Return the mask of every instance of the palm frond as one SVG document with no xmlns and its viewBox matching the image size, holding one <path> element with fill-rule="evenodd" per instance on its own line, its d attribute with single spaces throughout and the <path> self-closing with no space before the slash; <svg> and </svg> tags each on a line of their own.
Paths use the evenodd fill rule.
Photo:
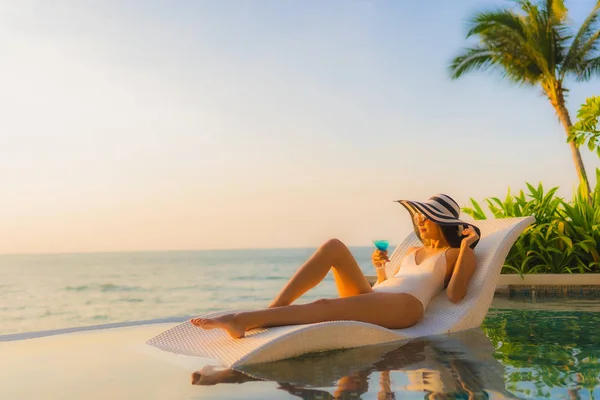
<svg viewBox="0 0 600 400">
<path fill-rule="evenodd" d="M 479 13 L 469 22 L 470 28 L 467 33 L 467 38 L 477 35 L 483 35 L 490 34 L 490 31 L 495 31 L 500 28 L 506 29 L 505 33 L 510 33 L 516 35 L 522 39 L 526 38 L 526 31 L 522 17 L 508 10 L 500 10 L 496 11 Z"/>
<path fill-rule="evenodd" d="M 568 10 L 565 5 L 564 0 L 546 0 L 546 9 L 550 17 L 560 23 L 565 22 L 567 18 L 568 14 Z"/>
<path fill-rule="evenodd" d="M 507 78 L 516 83 L 540 84 L 546 92 L 550 88 L 563 88 L 562 83 L 567 74 L 572 74 L 579 80 L 589 79 L 592 75 L 599 74 L 600 40 L 600 0 L 596 4 L 575 36 L 568 22 L 568 11 L 563 0 L 514 0 L 516 7 L 478 13 L 469 20 L 466 37 L 477 37 L 479 42 L 476 46 L 465 50 L 454 59 L 450 66 L 452 78 L 456 79 L 468 72 L 476 70 L 493 69 L 499 70 Z"/>
<path fill-rule="evenodd" d="M 586 81 L 590 79 L 594 75 L 600 76 L 600 56 L 584 61 L 581 71 L 578 73 L 577 78 L 578 81 Z"/>
<path fill-rule="evenodd" d="M 470 22 L 467 37 L 477 35 L 480 40 L 480 46 L 494 54 L 497 65 L 502 65 L 506 70 L 505 76 L 514 81 L 521 83 L 535 83 L 539 80 L 541 75 L 548 75 L 550 71 L 546 55 L 540 52 L 538 25 L 543 26 L 543 19 L 533 28 L 530 15 L 521 15 L 509 10 L 500 10 L 478 13 Z M 518 2 L 527 13 L 537 13 L 537 8 L 526 0 Z M 546 29 L 541 29 L 544 33 Z"/>
<path fill-rule="evenodd" d="M 598 39 L 600 32 L 600 2 L 598 2 L 581 26 L 579 30 L 572 40 L 569 50 L 566 55 L 561 67 L 560 76 L 564 77 L 567 73 L 574 72 L 578 74 L 582 73 L 579 71 L 581 62 L 592 52 L 597 51 L 599 43 Z"/>
<path fill-rule="evenodd" d="M 520 84 L 535 85 L 539 83 L 543 80 L 544 71 L 541 70 L 532 59 L 519 53 L 519 46 L 504 46 L 501 61 L 503 68 L 503 76 L 507 78 L 515 83 Z"/>
<path fill-rule="evenodd" d="M 474 47 L 465 49 L 462 54 L 454 58 L 450 66 L 450 70 L 452 79 L 457 79 L 466 73 L 475 70 L 483 70 L 493 68 L 495 63 L 493 56 L 494 52 L 484 47 Z"/>
<path fill-rule="evenodd" d="M 531 5 L 524 10 L 527 14 L 527 30 L 528 42 L 532 48 L 536 50 L 534 54 L 538 57 L 534 60 L 547 78 L 554 74 L 556 63 L 556 42 L 555 27 L 560 25 L 560 20 L 555 17 L 551 9 L 541 8 L 536 5 Z M 554 3 L 552 0 L 548 2 Z"/>
<path fill-rule="evenodd" d="M 479 70 L 495 70 L 501 73 L 503 77 L 508 79 L 518 84 L 523 84 L 534 85 L 538 83 L 540 75 L 540 71 L 527 57 L 523 57 L 519 52 L 517 47 L 509 45 L 500 46 L 496 46 L 488 44 L 465 49 L 463 52 L 453 59 L 449 68 L 452 79 L 457 79 L 469 72 Z"/>
</svg>

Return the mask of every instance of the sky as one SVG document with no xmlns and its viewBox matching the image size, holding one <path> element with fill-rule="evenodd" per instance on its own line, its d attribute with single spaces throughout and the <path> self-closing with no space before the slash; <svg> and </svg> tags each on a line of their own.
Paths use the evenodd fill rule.
<svg viewBox="0 0 600 400">
<path fill-rule="evenodd" d="M 0 253 L 23 253 L 302 247 L 313 247 L 334 236 L 351 245 L 371 245 L 371 239 L 385 237 L 398 244 L 411 230 L 407 212 L 394 199 L 424 200 L 436 193 L 446 193 L 465 206 L 471 197 L 479 201 L 525 188 L 525 182 L 560 188 L 559 194 L 570 198 L 577 178 L 564 133 L 549 102 L 537 88 L 515 87 L 493 73 L 477 72 L 454 81 L 449 76 L 448 63 L 465 45 L 465 21 L 476 11 L 512 4 L 501 0 L 438 0 L 406 2 L 353 0 L 324 2 L 315 0 L 212 1 L 120 0 L 92 1 L 0 0 L 0 183 Z M 586 97 L 600 94 L 599 79 L 584 83 L 569 82 L 567 105 L 573 119 Z M 566 1 L 574 23 L 580 24 L 596 0 Z M 582 148 L 583 158 L 592 182 L 599 163 L 597 156 Z"/>
</svg>

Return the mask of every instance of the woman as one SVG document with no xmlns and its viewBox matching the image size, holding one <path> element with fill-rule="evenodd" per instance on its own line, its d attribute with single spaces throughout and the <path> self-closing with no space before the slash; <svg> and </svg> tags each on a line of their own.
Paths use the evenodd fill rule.
<svg viewBox="0 0 600 400">
<path fill-rule="evenodd" d="M 387 261 L 387 253 L 376 250 L 373 254 L 373 262 L 377 269 L 378 281 L 372 288 L 348 248 L 338 239 L 328 240 L 306 261 L 272 302 L 267 309 L 226 315 L 215 318 L 196 318 L 191 320 L 192 324 L 204 329 L 224 328 L 232 338 L 242 338 L 247 330 L 255 328 L 314 323 L 337 320 L 353 320 L 375 324 L 392 329 L 406 328 L 415 324 L 422 318 L 430 300 L 446 287 L 448 299 L 456 303 L 465 297 L 468 284 L 475 268 L 476 261 L 473 249 L 479 240 L 480 229 L 458 219 L 460 211 L 459 205 L 447 195 L 439 194 L 432 197 L 426 202 L 398 200 L 411 214 L 415 231 L 424 246 L 409 249 L 402 262 L 390 278 L 386 274 L 384 261 Z M 333 273 L 340 298 L 318 300 L 309 304 L 290 305 L 298 298 L 319 283 L 331 269 Z"/>
</svg>

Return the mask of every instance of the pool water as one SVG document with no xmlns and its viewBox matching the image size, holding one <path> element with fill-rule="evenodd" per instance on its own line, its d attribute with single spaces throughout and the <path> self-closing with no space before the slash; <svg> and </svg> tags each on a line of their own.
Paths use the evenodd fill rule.
<svg viewBox="0 0 600 400">
<path fill-rule="evenodd" d="M 600 399 L 600 312 L 586 310 L 597 309 L 588 305 L 575 311 L 519 307 L 504 308 L 492 307 L 481 328 L 455 334 L 419 339 L 406 343 L 398 343 L 325 353 L 260 365 L 248 366 L 238 370 L 221 370 L 208 375 L 197 372 L 192 374 L 192 384 L 198 386 L 197 399 L 224 398 L 282 399 L 289 398 L 314 399 L 493 399 L 508 398 L 531 399 Z M 519 304 L 511 301 L 502 304 Z"/>
</svg>

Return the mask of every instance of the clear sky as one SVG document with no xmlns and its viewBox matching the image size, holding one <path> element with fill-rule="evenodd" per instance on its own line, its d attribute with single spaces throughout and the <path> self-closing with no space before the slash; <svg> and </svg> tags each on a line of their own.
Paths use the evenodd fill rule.
<svg viewBox="0 0 600 400">
<path fill-rule="evenodd" d="M 447 65 L 464 44 L 465 21 L 473 11 L 511 3 L 497 0 L 363 1 L 270 0 L 254 1 L 119 1 L 0 1 L 0 194 L 0 253 L 190 249 L 316 246 L 328 237 L 337 237 L 352 245 L 368 245 L 374 237 L 387 237 L 396 243 L 410 231 L 408 213 L 393 199 L 425 199 L 437 192 L 447 193 L 463 204 L 471 197 L 504 196 L 509 186 L 516 192 L 528 182 L 561 187 L 561 195 L 570 196 L 577 179 L 564 133 L 550 105 L 537 88 L 513 87 L 494 74 L 476 73 L 457 81 L 450 80 Z M 600 94 L 599 80 L 583 84 L 570 83 L 568 107 L 573 116 L 587 96 Z M 596 0 L 567 0 L 574 22 L 580 23 Z M 582 149 L 587 169 L 593 181 L 597 157 Z"/>
</svg>

